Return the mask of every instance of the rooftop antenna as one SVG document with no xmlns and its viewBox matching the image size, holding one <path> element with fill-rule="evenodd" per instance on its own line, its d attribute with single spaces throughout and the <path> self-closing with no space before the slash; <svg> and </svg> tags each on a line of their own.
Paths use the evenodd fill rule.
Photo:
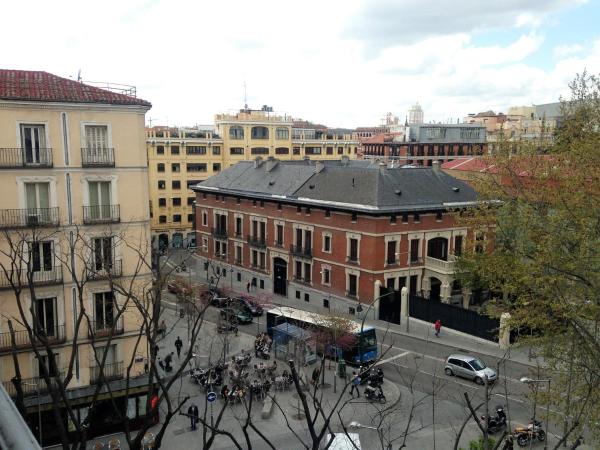
<svg viewBox="0 0 600 450">
<path fill-rule="evenodd" d="M 244 82 L 244 108 L 247 109 L 248 109 L 247 98 L 247 85 L 245 79 Z"/>
<path fill-rule="evenodd" d="M 78 82 L 82 82 L 81 71 L 81 69 L 78 70 L 77 80 Z"/>
</svg>

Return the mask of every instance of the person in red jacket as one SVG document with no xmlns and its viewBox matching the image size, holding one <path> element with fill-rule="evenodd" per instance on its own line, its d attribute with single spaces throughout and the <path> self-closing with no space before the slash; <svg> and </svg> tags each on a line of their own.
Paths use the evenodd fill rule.
<svg viewBox="0 0 600 450">
<path fill-rule="evenodd" d="M 434 326 L 436 338 L 437 336 L 439 339 L 439 335 L 441 330 L 441 320 L 439 319 L 438 318 L 435 322 Z"/>
</svg>

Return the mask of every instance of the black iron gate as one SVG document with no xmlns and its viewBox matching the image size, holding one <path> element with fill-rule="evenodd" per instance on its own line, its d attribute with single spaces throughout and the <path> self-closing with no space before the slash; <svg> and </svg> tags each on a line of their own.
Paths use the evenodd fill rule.
<svg viewBox="0 0 600 450">
<path fill-rule="evenodd" d="M 492 341 L 497 341 L 498 337 L 499 320 L 488 316 L 482 315 L 474 311 L 450 305 L 429 300 L 422 297 L 414 296 L 409 296 L 409 312 L 410 316 L 433 324 L 439 318 L 443 326 L 475 336 Z"/>
<path fill-rule="evenodd" d="M 379 320 L 383 320 L 391 323 L 400 324 L 401 300 L 401 295 L 399 291 L 394 291 L 391 289 L 382 287 L 380 290 L 379 311 Z"/>
</svg>

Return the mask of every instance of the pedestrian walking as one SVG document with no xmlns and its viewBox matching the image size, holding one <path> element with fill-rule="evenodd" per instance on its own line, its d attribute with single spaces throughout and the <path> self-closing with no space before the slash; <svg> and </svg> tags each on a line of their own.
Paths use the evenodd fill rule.
<svg viewBox="0 0 600 450">
<path fill-rule="evenodd" d="M 315 368 L 312 373 L 312 384 L 316 387 L 318 387 L 319 378 L 321 373 L 321 371 L 320 367 L 315 367 Z"/>
<path fill-rule="evenodd" d="M 171 372 L 172 370 L 171 364 L 172 362 L 172 358 L 173 352 L 169 353 L 171 354 L 167 354 L 167 355 L 165 358 L 165 371 L 167 372 Z"/>
<path fill-rule="evenodd" d="M 196 430 L 196 425 L 198 421 L 199 413 L 198 407 L 194 404 L 193 405 L 192 403 L 188 409 L 188 415 L 191 421 L 191 428 L 192 430 Z"/>
<path fill-rule="evenodd" d="M 434 326 L 436 338 L 437 336 L 439 339 L 439 335 L 441 330 L 441 320 L 439 319 L 438 318 L 435 322 Z"/>
<path fill-rule="evenodd" d="M 167 327 L 165 320 L 163 319 L 160 324 L 159 326 L 159 330 L 162 335 L 163 340 L 164 339 L 166 335 Z"/>
<path fill-rule="evenodd" d="M 354 396 L 354 391 L 356 391 L 358 399 L 359 397 L 360 399 L 360 393 L 358 388 L 360 384 L 360 378 L 354 370 L 352 373 L 350 396 L 351 394 L 353 398 Z"/>
<path fill-rule="evenodd" d="M 183 343 L 179 336 L 178 336 L 175 342 L 175 345 L 177 353 L 178 359 L 180 359 L 180 355 L 183 344 Z"/>
</svg>

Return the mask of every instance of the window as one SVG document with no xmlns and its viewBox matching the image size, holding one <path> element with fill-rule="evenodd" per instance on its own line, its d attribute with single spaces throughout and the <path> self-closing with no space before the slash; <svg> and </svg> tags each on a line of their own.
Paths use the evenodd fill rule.
<svg viewBox="0 0 600 450">
<path fill-rule="evenodd" d="M 269 149 L 268 148 L 260 147 L 255 147 L 251 149 L 251 155 L 268 155 L 269 151 Z"/>
<path fill-rule="evenodd" d="M 269 137 L 269 131 L 267 127 L 261 126 L 255 126 L 251 128 L 251 138 L 254 139 L 268 139 Z"/>
<path fill-rule="evenodd" d="M 30 259 L 31 271 L 36 272 L 51 271 L 53 268 L 53 241 L 36 241 L 29 244 Z"/>
<path fill-rule="evenodd" d="M 277 224 L 276 227 L 276 231 L 275 235 L 276 235 L 275 241 L 275 245 L 281 247 L 283 246 L 283 241 L 284 237 L 283 236 L 284 228 L 282 224 Z"/>
<path fill-rule="evenodd" d="M 483 232 L 476 232 L 475 235 L 475 252 L 479 254 L 482 254 L 484 250 L 484 241 L 485 237 Z"/>
<path fill-rule="evenodd" d="M 220 155 L 221 153 L 221 151 L 220 146 L 213 146 L 212 149 L 212 154 L 215 155 Z"/>
<path fill-rule="evenodd" d="M 175 173 L 179 173 L 180 171 L 180 164 L 178 163 L 172 163 L 171 166 L 171 171 Z"/>
<path fill-rule="evenodd" d="M 180 151 L 180 150 L 179 146 L 171 146 L 171 154 L 174 155 L 179 155 Z"/>
<path fill-rule="evenodd" d="M 309 302 L 310 301 L 310 297 L 308 293 L 305 293 L 304 296 L 304 300 L 305 302 Z"/>
<path fill-rule="evenodd" d="M 351 222 L 356 223 L 357 221 L 357 213 L 353 212 L 351 215 Z"/>
<path fill-rule="evenodd" d="M 189 206 L 193 206 L 195 199 L 195 197 L 188 197 L 187 200 L 187 205 Z"/>
<path fill-rule="evenodd" d="M 59 366 L 59 354 L 54 352 L 54 365 L 51 365 L 49 360 L 48 355 L 40 355 L 40 359 L 38 361 L 38 373 L 41 377 L 43 373 L 43 367 L 45 368 L 49 376 L 53 377 L 58 376 Z"/>
<path fill-rule="evenodd" d="M 329 301 L 328 299 L 323 299 L 323 307 L 329 309 L 330 306 Z"/>
<path fill-rule="evenodd" d="M 403 213 L 402 216 L 402 223 L 407 224 L 408 222 L 408 213 Z"/>
<path fill-rule="evenodd" d="M 305 150 L 305 154 L 308 155 L 320 155 L 321 153 L 321 147 L 306 147 Z"/>
<path fill-rule="evenodd" d="M 390 224 L 396 224 L 397 218 L 396 220 L 396 215 L 391 215 L 390 218 Z"/>
<path fill-rule="evenodd" d="M 189 155 L 206 155 L 206 147 L 204 146 L 188 146 L 186 149 L 186 154 Z"/>
<path fill-rule="evenodd" d="M 326 150 L 326 154 L 329 155 L 333 155 L 333 147 L 327 147 Z"/>
<path fill-rule="evenodd" d="M 301 151 L 300 152 L 300 147 L 293 147 L 293 155 L 300 155 Z"/>
<path fill-rule="evenodd" d="M 304 280 L 306 283 L 310 283 L 312 278 L 311 273 L 312 275 L 312 267 L 310 263 L 304 263 Z"/>
<path fill-rule="evenodd" d="M 287 128 L 281 127 L 277 127 L 276 130 L 276 139 L 281 140 L 285 140 L 289 139 L 289 129 Z"/>
<path fill-rule="evenodd" d="M 213 163 L 212 166 L 212 171 L 215 172 L 220 172 L 221 170 L 221 163 Z"/>
<path fill-rule="evenodd" d="M 56 303 L 56 298 L 36 298 L 36 308 L 38 324 L 34 324 L 39 330 L 48 336 L 57 337 L 57 326 Z"/>
<path fill-rule="evenodd" d="M 348 274 L 348 296 L 352 297 L 356 297 L 357 295 L 357 284 L 358 280 L 357 279 L 357 275 L 352 274 Z"/>
<path fill-rule="evenodd" d="M 236 276 L 237 282 L 241 282 L 242 278 L 241 273 L 239 272 L 237 272 L 237 278 Z M 240 260 L 241 262 L 241 259 Z"/>
<path fill-rule="evenodd" d="M 93 270 L 95 271 L 106 270 L 110 270 L 113 265 L 113 241 L 112 237 L 102 237 L 100 238 L 94 238 L 92 242 L 93 246 Z"/>
<path fill-rule="evenodd" d="M 331 281 L 330 282 L 331 273 L 331 269 L 327 267 L 323 267 L 321 274 L 322 274 L 322 284 L 327 285 L 329 285 Z"/>
<path fill-rule="evenodd" d="M 414 223 L 419 223 L 420 221 L 420 217 L 419 213 L 414 213 L 413 220 Z"/>
<path fill-rule="evenodd" d="M 264 200 L 261 200 L 260 203 L 260 207 L 263 208 L 264 208 L 265 204 Z"/>
<path fill-rule="evenodd" d="M 326 218 L 330 218 L 331 216 L 331 211 L 329 210 L 325 210 L 325 216 Z"/>
<path fill-rule="evenodd" d="M 41 210 L 39 209 L 47 210 L 49 207 L 49 183 L 25 183 L 26 203 L 26 208 L 31 211 L 28 212 L 29 215 L 36 214 L 36 210 Z"/>
<path fill-rule="evenodd" d="M 239 140 L 244 139 L 244 131 L 243 127 L 239 126 L 231 126 L 229 130 L 229 135 L 230 139 L 234 139 Z"/>
<path fill-rule="evenodd" d="M 277 147 L 275 150 L 275 154 L 278 155 L 285 155 L 289 154 L 289 148 L 283 147 Z"/>
<path fill-rule="evenodd" d="M 395 241 L 388 241 L 387 244 L 387 258 L 386 260 L 387 264 L 396 264 L 396 254 L 395 256 L 397 242 Z"/>
<path fill-rule="evenodd" d="M 175 206 L 181 206 L 181 198 L 177 197 L 173 197 L 175 198 L 172 198 L 172 205 Z"/>
<path fill-rule="evenodd" d="M 456 256 L 460 256 L 462 253 L 462 245 L 463 237 L 462 235 L 458 235 L 454 237 L 454 253 Z"/>
<path fill-rule="evenodd" d="M 157 185 L 158 185 L 158 189 L 160 190 L 164 190 L 166 184 L 164 180 L 158 180 Z"/>
<path fill-rule="evenodd" d="M 277 204 L 277 210 L 281 211 L 282 209 L 282 205 L 279 201 Z"/>
<path fill-rule="evenodd" d="M 193 214 L 188 214 L 187 217 L 187 221 L 190 223 L 194 222 L 193 221 Z"/>
<path fill-rule="evenodd" d="M 180 189 L 181 187 L 181 182 L 178 180 L 173 180 L 172 183 L 172 189 Z"/>
<path fill-rule="evenodd" d="M 94 295 L 94 300 L 95 306 L 94 310 L 95 314 L 95 329 L 99 330 L 112 328 L 114 324 L 114 311 L 115 305 L 113 292 L 96 293 Z"/>
<path fill-rule="evenodd" d="M 306 207 L 305 209 L 305 213 L 306 215 L 310 215 L 311 211 L 310 207 Z"/>
<path fill-rule="evenodd" d="M 443 221 L 442 220 L 443 215 L 441 211 L 437 211 L 439 212 L 436 212 L 436 221 L 441 222 L 439 221 Z"/>
<path fill-rule="evenodd" d="M 349 238 L 349 253 L 348 260 L 352 262 L 358 262 L 359 255 L 358 254 L 358 239 L 353 238 Z"/>
<path fill-rule="evenodd" d="M 242 217 L 236 217 L 235 220 L 235 233 L 237 237 L 242 236 L 243 232 L 242 227 Z"/>
<path fill-rule="evenodd" d="M 297 290 L 296 289 L 295 294 L 296 299 L 300 299 L 301 297 L 301 292 Z"/>
<path fill-rule="evenodd" d="M 326 252 L 330 253 L 331 251 L 331 239 L 332 239 L 331 235 L 327 234 L 323 234 L 323 251 Z"/>
<path fill-rule="evenodd" d="M 164 155 L 164 146 L 158 146 L 157 145 L 156 150 L 157 155 Z"/>
<path fill-rule="evenodd" d="M 338 147 L 337 150 L 338 155 L 343 155 L 343 147 Z"/>
<path fill-rule="evenodd" d="M 109 148 L 108 141 L 108 127 L 100 125 L 87 125 L 84 127 L 85 131 L 86 148 L 96 150 L 101 150 Z"/>
<path fill-rule="evenodd" d="M 187 163 L 187 172 L 206 172 L 207 170 L 207 164 L 205 163 Z"/>
<path fill-rule="evenodd" d="M 410 263 L 414 263 L 419 261 L 419 244 L 420 240 L 418 239 L 411 239 L 410 244 Z"/>
<path fill-rule="evenodd" d="M 208 215 L 206 211 L 203 211 L 202 214 L 202 225 L 204 226 L 208 226 Z"/>
<path fill-rule="evenodd" d="M 242 264 L 242 252 L 243 250 L 241 246 L 237 245 L 235 247 L 235 263 L 238 264 Z"/>
<path fill-rule="evenodd" d="M 265 280 L 261 279 L 259 281 L 259 287 L 260 289 L 264 289 L 264 281 Z"/>
<path fill-rule="evenodd" d="M 160 198 L 158 199 L 159 203 L 159 207 L 166 207 L 166 198 Z"/>
<path fill-rule="evenodd" d="M 238 147 L 231 147 L 230 150 L 230 155 L 244 155 L 244 148 Z"/>
<path fill-rule="evenodd" d="M 165 215 L 160 215 L 159 218 L 159 223 L 164 224 L 167 222 L 167 219 Z"/>
<path fill-rule="evenodd" d="M 165 164 L 163 163 L 158 163 L 157 166 L 157 172 L 165 172 Z"/>
</svg>

